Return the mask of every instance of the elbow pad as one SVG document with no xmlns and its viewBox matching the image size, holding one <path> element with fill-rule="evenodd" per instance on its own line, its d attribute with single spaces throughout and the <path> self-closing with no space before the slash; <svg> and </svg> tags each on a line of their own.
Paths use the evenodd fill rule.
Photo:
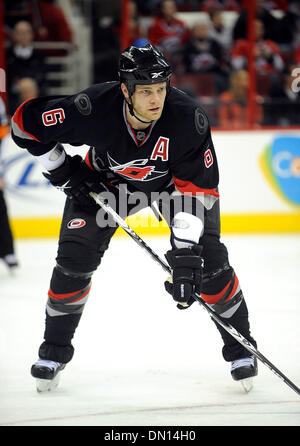
<svg viewBox="0 0 300 446">
<path fill-rule="evenodd" d="M 191 214 L 184 212 L 178 212 L 174 217 L 171 226 L 171 244 L 173 249 L 188 248 L 194 245 L 199 243 L 199 240 L 203 233 L 204 227 L 203 223 L 201 219 Z"/>
</svg>

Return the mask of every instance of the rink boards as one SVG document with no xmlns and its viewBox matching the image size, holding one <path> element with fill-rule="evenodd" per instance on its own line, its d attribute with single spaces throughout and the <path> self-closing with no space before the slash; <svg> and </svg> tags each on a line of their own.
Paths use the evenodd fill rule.
<svg viewBox="0 0 300 446">
<path fill-rule="evenodd" d="M 227 132 L 223 131 L 213 131 L 213 139 L 217 155 L 220 174 L 220 183 L 219 188 L 220 196 L 222 233 L 279 233 L 300 232 L 300 129 L 298 130 L 267 130 Z M 42 169 L 36 160 L 24 150 L 17 147 L 8 136 L 3 143 L 2 157 L 7 203 L 14 233 L 18 238 L 35 237 L 54 237 L 58 236 L 65 196 L 50 185 L 41 173 Z M 165 222 L 158 224 L 151 211 L 146 210 L 130 217 L 128 221 L 139 234 L 151 234 L 155 235 L 169 233 Z M 88 150 L 88 146 L 76 147 L 65 145 L 67 152 L 71 154 L 80 153 L 83 157 Z M 122 233 L 119 229 L 118 234 Z"/>
</svg>

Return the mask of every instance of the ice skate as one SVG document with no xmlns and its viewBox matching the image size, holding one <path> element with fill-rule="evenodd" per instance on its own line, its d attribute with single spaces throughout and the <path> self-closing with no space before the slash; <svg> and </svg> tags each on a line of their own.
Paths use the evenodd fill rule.
<svg viewBox="0 0 300 446">
<path fill-rule="evenodd" d="M 248 393 L 253 387 L 253 378 L 258 374 L 257 360 L 255 357 L 251 356 L 236 360 L 231 362 L 231 374 L 233 379 L 240 382 L 245 392 Z"/>
<path fill-rule="evenodd" d="M 58 386 L 60 377 L 60 371 L 65 368 L 65 364 L 49 360 L 39 359 L 36 363 L 32 365 L 31 370 L 31 374 L 36 380 L 36 388 L 39 393 L 47 391 L 50 391 L 54 389 Z"/>
<path fill-rule="evenodd" d="M 2 257 L 1 258 L 5 264 L 8 268 L 11 274 L 13 275 L 17 269 L 19 265 L 16 257 L 14 254 L 9 254 Z"/>
</svg>

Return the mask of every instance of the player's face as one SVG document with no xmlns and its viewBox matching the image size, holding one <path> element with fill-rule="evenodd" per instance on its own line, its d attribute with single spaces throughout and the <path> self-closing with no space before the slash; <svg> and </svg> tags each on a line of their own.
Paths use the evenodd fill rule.
<svg viewBox="0 0 300 446">
<path fill-rule="evenodd" d="M 137 116 L 145 121 L 149 121 L 156 120 L 160 118 L 163 110 L 164 103 L 166 96 L 166 82 L 156 84 L 148 85 L 137 85 L 134 93 L 132 96 L 132 100 L 134 111 Z"/>
</svg>

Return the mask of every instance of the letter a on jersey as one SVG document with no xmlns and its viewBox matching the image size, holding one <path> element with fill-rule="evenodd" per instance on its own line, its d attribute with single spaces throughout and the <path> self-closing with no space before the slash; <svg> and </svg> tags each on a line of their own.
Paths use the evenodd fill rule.
<svg viewBox="0 0 300 446">
<path fill-rule="evenodd" d="M 156 143 L 150 158 L 151 160 L 155 160 L 160 157 L 162 160 L 163 161 L 167 161 L 168 159 L 169 139 L 170 138 L 163 137 L 159 137 L 158 141 Z"/>
</svg>

